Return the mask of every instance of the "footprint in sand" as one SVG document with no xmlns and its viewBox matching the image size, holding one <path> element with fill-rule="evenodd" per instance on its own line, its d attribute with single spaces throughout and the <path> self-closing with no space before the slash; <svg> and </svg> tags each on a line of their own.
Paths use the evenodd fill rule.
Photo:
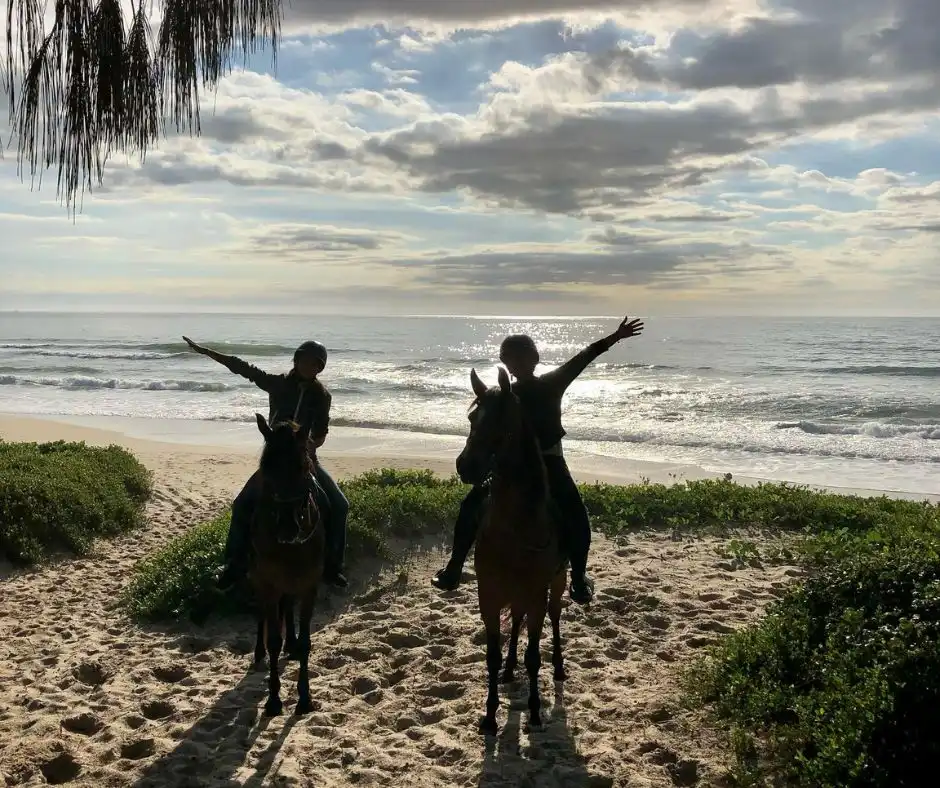
<svg viewBox="0 0 940 788">
<path fill-rule="evenodd" d="M 451 682 L 438 683 L 432 684 L 422 689 L 421 694 L 425 697 L 447 701 L 455 700 L 463 696 L 467 690 L 467 685 L 462 682 L 451 681 Z"/>
<path fill-rule="evenodd" d="M 141 705 L 141 712 L 146 719 L 151 720 L 155 720 L 164 719 L 173 715 L 175 711 L 175 706 L 167 701 L 157 700 L 145 702 Z"/>
<path fill-rule="evenodd" d="M 189 672 L 187 668 L 180 664 L 167 664 L 153 667 L 151 672 L 155 678 L 164 683 L 178 683 L 189 677 Z"/>
<path fill-rule="evenodd" d="M 86 661 L 78 663 L 73 669 L 72 673 L 75 678 L 82 683 L 91 686 L 99 686 L 103 684 L 110 678 L 111 674 L 110 670 L 97 661 Z"/>
<path fill-rule="evenodd" d="M 429 645 L 427 640 L 420 635 L 407 631 L 398 630 L 387 633 L 384 639 L 385 643 L 395 649 L 410 649 L 423 647 Z"/>
<path fill-rule="evenodd" d="M 120 747 L 120 757 L 130 760 L 139 760 L 153 755 L 156 751 L 156 744 L 154 738 L 147 738 L 133 740 L 123 743 Z"/>
<path fill-rule="evenodd" d="M 129 714 L 123 720 L 125 725 L 132 730 L 138 730 L 146 724 L 146 718 L 135 714 Z"/>
<path fill-rule="evenodd" d="M 352 681 L 352 690 L 353 694 L 363 696 L 375 691 L 380 688 L 380 682 L 375 676 L 359 676 Z"/>
<path fill-rule="evenodd" d="M 697 629 L 701 631 L 720 634 L 728 634 L 734 632 L 735 628 L 719 621 L 710 619 L 702 622 L 697 625 Z"/>
<path fill-rule="evenodd" d="M 91 736 L 97 733 L 104 727 L 104 723 L 96 716 L 87 711 L 82 713 L 66 718 L 61 721 L 61 727 L 67 731 L 73 733 L 86 736 Z"/>
<path fill-rule="evenodd" d="M 65 784 L 76 779 L 81 774 L 81 766 L 70 753 L 63 751 L 51 759 L 40 764 L 38 768 L 48 784 L 53 785 Z"/>
</svg>

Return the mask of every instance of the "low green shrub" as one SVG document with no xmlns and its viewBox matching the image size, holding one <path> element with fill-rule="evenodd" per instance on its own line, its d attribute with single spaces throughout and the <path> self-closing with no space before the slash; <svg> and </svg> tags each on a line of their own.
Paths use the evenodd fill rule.
<svg viewBox="0 0 940 788">
<path fill-rule="evenodd" d="M 692 667 L 687 676 L 690 699 L 709 708 L 729 730 L 737 759 L 736 775 L 740 785 L 764 785 L 768 780 L 808 788 L 881 788 L 926 785 L 924 776 L 940 754 L 935 717 L 940 704 L 940 509 L 933 505 L 883 499 L 868 500 L 822 496 L 821 529 L 803 542 L 801 552 L 811 572 L 807 581 L 790 589 L 759 623 L 725 639 L 706 658 Z"/>
<path fill-rule="evenodd" d="M 30 564 L 44 560 L 56 551 L 67 550 L 79 554 L 88 553 L 96 537 L 116 535 L 142 525 L 145 505 L 151 493 L 150 473 L 128 452 L 119 446 L 97 447 L 59 441 L 45 444 L 0 442 L 0 555 L 15 563 Z"/>
<path fill-rule="evenodd" d="M 351 562 L 368 557 L 392 559 L 391 540 L 415 540 L 450 528 L 466 488 L 454 479 L 445 480 L 423 471 L 382 470 L 369 472 L 341 484 L 350 502 L 348 529 L 347 556 Z M 138 565 L 124 596 L 125 607 L 136 618 L 152 621 L 244 612 L 249 609 L 249 601 L 239 593 L 223 595 L 214 590 L 213 575 L 221 562 L 230 516 L 226 513 L 213 521 L 196 526 Z"/>
</svg>

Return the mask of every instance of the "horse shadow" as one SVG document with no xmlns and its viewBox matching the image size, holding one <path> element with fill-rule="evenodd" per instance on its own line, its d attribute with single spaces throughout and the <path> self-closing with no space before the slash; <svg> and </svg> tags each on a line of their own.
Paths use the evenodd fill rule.
<svg viewBox="0 0 940 788">
<path fill-rule="evenodd" d="M 133 784 L 133 788 L 195 788 L 199 786 L 261 786 L 298 719 L 293 713 L 295 681 L 286 666 L 297 664 L 282 656 L 280 664 L 285 704 L 284 717 L 277 718 L 278 733 L 260 754 L 252 750 L 273 720 L 262 716 L 260 707 L 267 695 L 268 668 L 256 669 L 251 665 L 257 621 L 253 616 L 242 614 L 232 616 L 214 614 L 201 621 L 180 622 L 169 625 L 151 623 L 144 626 L 170 637 L 182 660 L 198 659 L 201 653 L 223 644 L 244 661 L 245 672 L 231 689 L 225 691 L 179 739 L 175 747 L 152 762 Z M 422 541 L 399 554 L 356 561 L 356 580 L 345 594 L 322 593 L 311 623 L 312 639 L 351 608 L 367 604 L 377 598 L 396 593 L 401 581 L 394 570 L 402 560 L 416 558 L 430 548 Z M 251 752 L 254 772 L 247 776 L 244 766 Z M 318 668 L 311 662 L 311 680 L 317 675 Z"/>
<path fill-rule="evenodd" d="M 208 784 L 223 786 L 261 785 L 272 765 L 280 747 L 286 740 L 297 718 L 288 716 L 280 731 L 257 760 L 254 773 L 247 781 L 235 779 L 257 741 L 270 726 L 272 719 L 261 716 L 259 706 L 267 694 L 266 671 L 256 671 L 249 667 L 236 685 L 219 697 L 182 736 L 174 749 L 161 756 L 148 766 L 133 784 L 134 788 L 160 788 L 171 785 L 180 788 L 194 788 Z"/>
<path fill-rule="evenodd" d="M 550 713 L 544 716 L 542 729 L 529 732 L 527 747 L 522 747 L 521 734 L 528 715 L 527 694 L 523 688 L 514 688 L 507 719 L 498 736 L 486 739 L 479 783 L 480 788 L 506 788 L 510 786 L 526 786 L 549 785 L 584 787 L 592 784 L 592 776 L 568 726 L 563 684 L 556 682 L 554 700 Z"/>
</svg>

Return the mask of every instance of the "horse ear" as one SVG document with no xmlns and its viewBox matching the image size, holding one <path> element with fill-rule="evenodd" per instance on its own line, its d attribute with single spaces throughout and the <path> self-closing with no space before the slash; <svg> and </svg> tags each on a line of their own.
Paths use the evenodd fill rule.
<svg viewBox="0 0 940 788">
<path fill-rule="evenodd" d="M 259 413 L 256 413 L 256 422 L 259 429 L 266 441 L 270 439 L 273 434 L 271 429 L 263 415 Z"/>
<path fill-rule="evenodd" d="M 503 393 L 509 392 L 511 389 L 511 384 L 509 376 L 505 368 L 500 366 L 498 369 L 498 378 L 500 387 Z"/>
<path fill-rule="evenodd" d="M 486 386 L 479 377 L 474 368 L 471 371 L 470 377 L 472 389 L 474 393 L 478 398 L 482 398 L 488 390 Z"/>
</svg>

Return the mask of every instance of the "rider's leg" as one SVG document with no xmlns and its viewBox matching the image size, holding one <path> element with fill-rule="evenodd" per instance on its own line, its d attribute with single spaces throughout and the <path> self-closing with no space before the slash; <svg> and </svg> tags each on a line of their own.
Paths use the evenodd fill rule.
<svg viewBox="0 0 940 788">
<path fill-rule="evenodd" d="M 324 580 L 331 585 L 344 588 L 349 584 L 343 573 L 346 542 L 347 521 L 349 508 L 348 500 L 328 472 L 318 462 L 316 472 L 316 480 L 328 498 L 330 511 L 326 524 L 327 548 L 324 570 Z"/>
<path fill-rule="evenodd" d="M 545 460 L 551 494 L 561 513 L 562 519 L 562 540 L 570 561 L 571 569 L 571 584 L 569 591 L 572 600 L 583 604 L 592 601 L 594 585 L 586 573 L 586 569 L 591 540 L 591 532 L 588 514 L 577 486 L 563 457 L 547 455 Z"/>
<path fill-rule="evenodd" d="M 250 524 L 260 484 L 260 475 L 257 471 L 246 483 L 235 499 L 232 505 L 231 520 L 224 551 L 225 565 L 217 580 L 218 587 L 223 590 L 232 586 L 247 573 L 250 557 Z"/>
<path fill-rule="evenodd" d="M 455 527 L 451 556 L 445 568 L 439 571 L 431 582 L 437 588 L 450 591 L 458 588 L 463 567 L 475 540 L 481 517 L 483 504 L 488 494 L 488 487 L 481 485 L 473 487 L 461 503 Z"/>
</svg>

